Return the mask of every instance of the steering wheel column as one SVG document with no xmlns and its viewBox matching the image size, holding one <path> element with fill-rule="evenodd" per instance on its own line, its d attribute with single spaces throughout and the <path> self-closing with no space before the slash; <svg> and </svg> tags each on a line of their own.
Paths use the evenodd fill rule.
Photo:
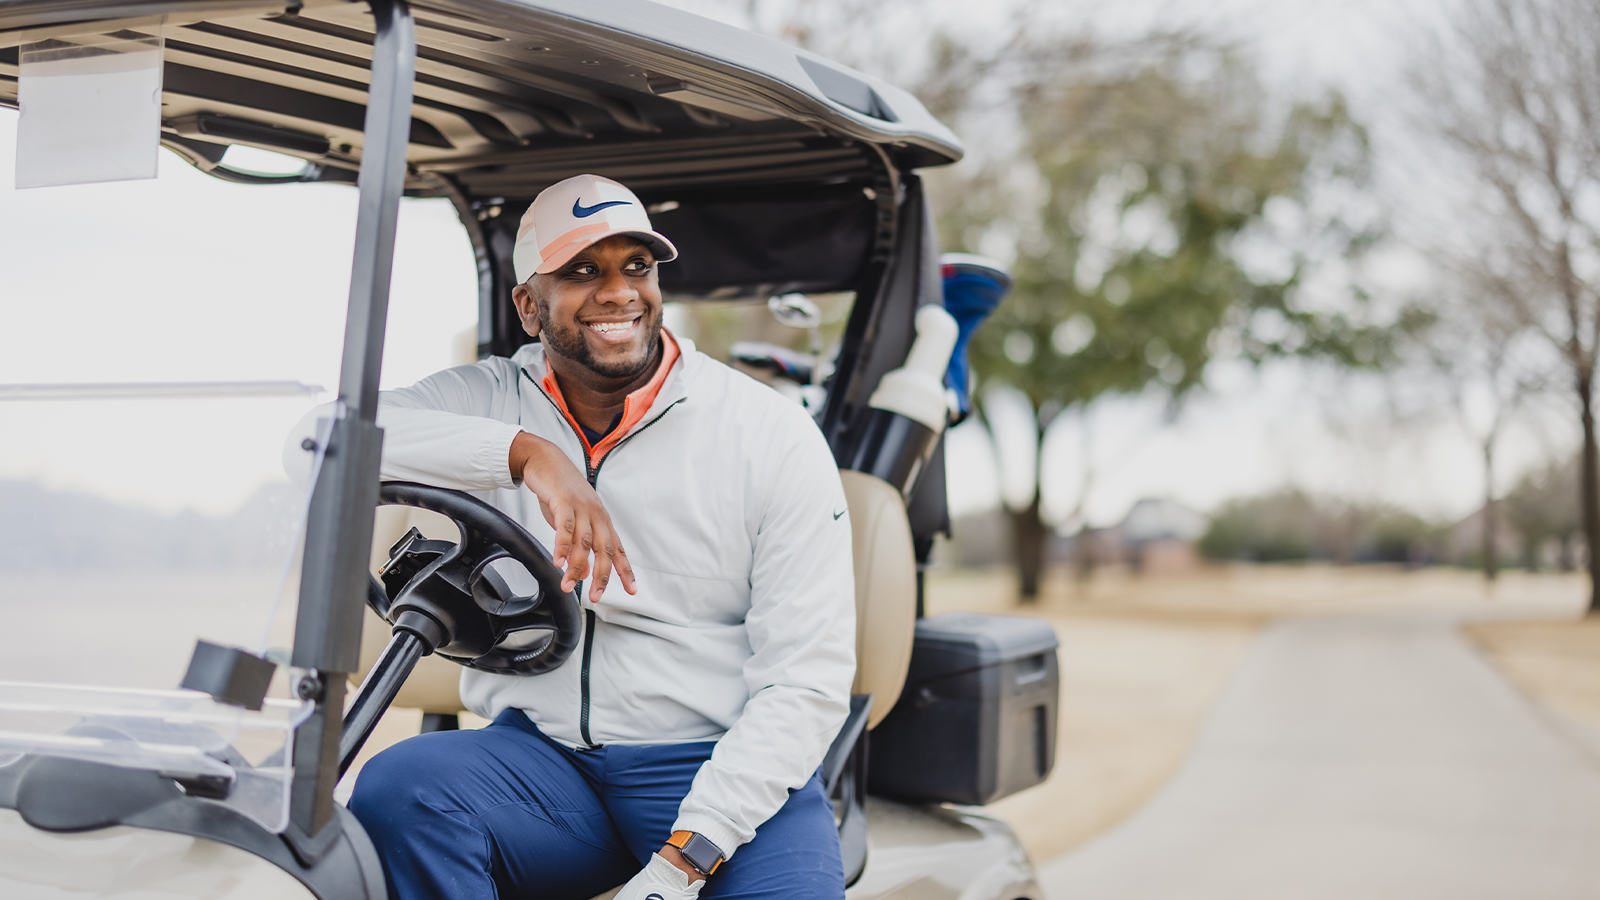
<svg viewBox="0 0 1600 900">
<path fill-rule="evenodd" d="M 574 652 L 582 633 L 577 596 L 560 588 L 562 573 L 552 562 L 549 551 L 507 515 L 462 492 L 406 482 L 385 482 L 380 489 L 380 505 L 405 505 L 431 510 L 451 518 L 461 535 L 460 543 L 428 539 L 414 527 L 393 546 L 378 579 L 369 579 L 367 604 L 394 627 L 391 639 L 359 688 L 345 717 L 340 749 L 340 774 L 345 772 L 419 660 L 432 652 L 466 667 L 502 674 L 535 675 L 558 667 Z M 534 589 L 517 588 L 495 564 L 502 560 L 515 562 L 533 576 Z"/>
</svg>

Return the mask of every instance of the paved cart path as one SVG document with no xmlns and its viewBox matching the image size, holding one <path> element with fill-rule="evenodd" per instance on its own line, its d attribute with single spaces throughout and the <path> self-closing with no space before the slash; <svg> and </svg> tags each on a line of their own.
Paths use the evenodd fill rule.
<svg viewBox="0 0 1600 900">
<path fill-rule="evenodd" d="M 1457 632 L 1454 617 L 1414 614 L 1289 620 L 1271 626 L 1259 640 L 1178 773 L 1154 800 L 1113 831 L 1038 870 L 1048 900 L 1319 900 L 1323 898 L 1449 898 L 1600 898 L 1600 757 L 1517 693 Z"/>
</svg>

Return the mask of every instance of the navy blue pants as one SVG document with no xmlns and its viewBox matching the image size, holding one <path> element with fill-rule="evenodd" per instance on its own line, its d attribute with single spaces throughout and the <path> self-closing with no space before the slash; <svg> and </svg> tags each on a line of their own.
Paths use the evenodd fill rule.
<svg viewBox="0 0 1600 900">
<path fill-rule="evenodd" d="M 715 742 L 645 746 L 609 746 L 579 753 L 546 737 L 519 710 L 508 710 L 483 729 L 431 733 L 408 739 L 375 756 L 361 771 L 349 806 L 374 841 L 385 869 L 391 900 L 585 900 L 630 879 L 665 842 L 697 770 L 710 755 Z M 814 776 L 707 881 L 700 898 L 762 898 L 792 900 L 842 900 L 844 887 L 836 825 L 819 776 Z"/>
</svg>

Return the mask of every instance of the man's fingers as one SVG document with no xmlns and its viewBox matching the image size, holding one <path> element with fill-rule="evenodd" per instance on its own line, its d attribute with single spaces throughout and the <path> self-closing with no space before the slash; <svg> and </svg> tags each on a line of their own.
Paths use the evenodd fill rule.
<svg viewBox="0 0 1600 900">
<path fill-rule="evenodd" d="M 567 559 L 566 577 L 563 582 L 563 590 L 570 590 L 579 581 L 584 579 L 590 571 L 589 557 L 593 542 L 591 521 L 586 513 L 579 510 L 576 514 L 571 539 L 571 547 Z"/>
<path fill-rule="evenodd" d="M 614 552 L 612 557 L 617 573 L 620 577 L 624 588 L 628 594 L 633 595 L 637 593 L 635 577 L 619 538 L 615 543 Z"/>
<path fill-rule="evenodd" d="M 611 584 L 611 547 L 614 543 L 608 538 L 602 538 L 595 546 L 595 586 L 589 593 L 589 604 L 598 604 L 600 598 L 605 592 L 605 586 Z"/>
<path fill-rule="evenodd" d="M 571 592 L 579 581 L 592 578 L 589 594 L 592 603 L 600 600 L 613 574 L 621 574 L 624 588 L 631 594 L 636 593 L 634 577 L 610 520 L 590 486 L 552 486 L 553 498 L 540 493 L 542 486 L 525 477 L 523 482 L 539 496 L 541 510 L 554 532 L 552 562 L 563 571 L 561 589 Z"/>
<path fill-rule="evenodd" d="M 574 547 L 574 534 L 576 526 L 575 510 L 566 504 L 556 507 L 553 525 L 555 536 L 553 552 L 553 562 L 558 568 L 565 567 Z M 562 590 L 570 590 L 572 586 L 564 581 Z"/>
</svg>

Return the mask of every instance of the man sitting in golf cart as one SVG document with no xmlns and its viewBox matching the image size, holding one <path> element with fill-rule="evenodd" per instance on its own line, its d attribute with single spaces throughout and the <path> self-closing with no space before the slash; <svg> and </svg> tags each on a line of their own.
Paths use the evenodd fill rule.
<svg viewBox="0 0 1600 900">
<path fill-rule="evenodd" d="M 349 805 L 378 845 L 393 897 L 459 899 L 532 896 L 581 900 L 624 882 L 623 900 L 742 897 L 780 889 L 791 900 L 843 897 L 844 885 L 835 820 L 816 769 L 846 715 L 854 665 L 854 595 L 849 517 L 834 460 L 819 430 L 799 406 L 703 354 L 663 328 L 657 265 L 677 256 L 631 191 L 610 179 L 581 174 L 543 190 L 522 219 L 514 256 L 518 281 L 512 300 L 531 342 L 511 356 L 451 369 L 382 396 L 383 476 L 478 492 L 552 548 L 566 590 L 577 585 L 585 612 L 581 656 L 546 674 L 522 678 L 466 669 L 460 691 L 467 708 L 494 721 L 481 730 L 435 732 L 397 744 L 366 764 Z"/>
</svg>

